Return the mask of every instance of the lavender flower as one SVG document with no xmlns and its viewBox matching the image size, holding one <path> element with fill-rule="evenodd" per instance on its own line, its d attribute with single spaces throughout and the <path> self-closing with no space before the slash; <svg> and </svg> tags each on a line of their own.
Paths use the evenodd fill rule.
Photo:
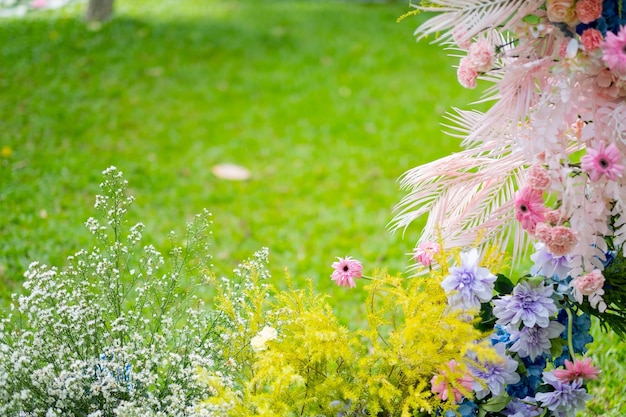
<svg viewBox="0 0 626 417">
<path fill-rule="evenodd" d="M 450 306 L 454 308 L 460 308 L 465 310 L 479 308 L 481 303 L 490 301 L 493 296 L 493 290 L 496 277 L 487 268 L 479 267 L 479 255 L 477 249 L 473 249 L 468 252 L 461 253 L 461 266 L 451 268 L 449 275 L 445 277 L 441 284 L 447 295 Z"/>
<path fill-rule="evenodd" d="M 550 297 L 553 293 L 553 289 L 550 285 L 545 285 L 541 282 L 533 283 L 529 281 L 525 281 L 518 284 L 513 290 L 513 294 L 504 296 L 494 302 L 493 314 L 498 318 L 497 323 L 506 325 L 510 324 L 512 328 L 517 328 L 522 323 L 527 327 L 533 327 L 537 324 L 540 328 L 549 326 L 549 318 L 557 312 L 557 308 L 554 302 Z"/>
<path fill-rule="evenodd" d="M 535 399 L 531 397 L 526 397 L 521 400 L 517 398 L 513 398 L 512 400 L 506 407 L 506 408 L 501 412 L 508 417 L 537 417 L 543 414 L 543 409 L 536 405 L 532 405 L 535 403 Z"/>
<path fill-rule="evenodd" d="M 560 256 L 556 256 L 547 251 L 544 243 L 538 243 L 534 246 L 538 250 L 529 257 L 536 263 L 530 269 L 530 273 L 534 276 L 539 275 L 547 278 L 547 283 L 553 284 L 557 284 L 555 291 L 557 294 L 564 295 L 572 293 L 569 284 L 573 278 L 569 275 L 571 268 L 571 256 L 567 255 Z"/>
<path fill-rule="evenodd" d="M 494 348 L 500 357 L 501 361 L 497 363 L 489 363 L 483 364 L 484 368 L 482 369 L 472 367 L 471 369 L 473 374 L 476 378 L 473 385 L 476 396 L 479 400 L 485 397 L 491 392 L 494 396 L 498 396 L 504 393 L 506 384 L 514 384 L 520 381 L 520 376 L 515 372 L 518 366 L 518 362 L 513 359 L 505 353 L 507 346 L 503 343 L 497 343 Z M 482 380 L 484 383 L 477 382 Z"/>
<path fill-rule="evenodd" d="M 586 401 L 592 398 L 582 386 L 583 382 L 580 378 L 571 382 L 562 382 L 551 372 L 543 372 L 544 381 L 554 388 L 554 391 L 536 394 L 536 400 L 541 402 L 543 406 L 548 408 L 552 412 L 555 417 L 574 417 L 577 411 L 584 409 Z"/>
<path fill-rule="evenodd" d="M 510 348 L 511 351 L 519 353 L 520 357 L 528 357 L 532 360 L 544 353 L 549 354 L 551 347 L 551 339 L 558 337 L 565 328 L 564 326 L 556 321 L 551 321 L 547 327 L 541 327 L 537 326 L 531 327 L 524 327 L 520 330 L 515 330 L 511 331 L 511 340 L 515 342 Z"/>
</svg>

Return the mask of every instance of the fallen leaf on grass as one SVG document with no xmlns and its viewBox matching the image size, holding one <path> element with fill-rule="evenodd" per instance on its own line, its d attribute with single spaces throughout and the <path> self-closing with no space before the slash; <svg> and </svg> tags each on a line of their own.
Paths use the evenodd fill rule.
<svg viewBox="0 0 626 417">
<path fill-rule="evenodd" d="M 234 164 L 225 163 L 213 166 L 211 170 L 213 174 L 217 177 L 221 179 L 237 181 L 244 181 L 250 179 L 250 172 L 245 168 L 241 166 Z"/>
</svg>

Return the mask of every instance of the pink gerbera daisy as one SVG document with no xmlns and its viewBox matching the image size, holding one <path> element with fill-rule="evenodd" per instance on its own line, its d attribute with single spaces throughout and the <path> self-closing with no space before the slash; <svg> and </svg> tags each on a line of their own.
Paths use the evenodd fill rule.
<svg viewBox="0 0 626 417">
<path fill-rule="evenodd" d="M 362 274 L 362 266 L 360 261 L 348 257 L 342 258 L 338 257 L 338 261 L 333 263 L 331 267 L 335 269 L 331 276 L 332 280 L 336 282 L 339 286 L 343 286 L 353 288 L 356 286 L 354 279 L 357 278 L 361 278 Z"/>
<path fill-rule="evenodd" d="M 616 180 L 622 173 L 624 167 L 621 163 L 621 154 L 618 148 L 613 143 L 606 147 L 604 143 L 601 143 L 598 149 L 587 148 L 587 154 L 581 158 L 583 172 L 587 172 L 592 182 L 598 181 L 602 175 L 606 176 L 609 180 Z"/>
<path fill-rule="evenodd" d="M 574 360 L 573 364 L 570 360 L 565 360 L 565 369 L 556 369 L 552 372 L 556 378 L 563 382 L 571 382 L 581 378 L 584 380 L 597 379 L 600 372 L 600 370 L 592 365 L 592 358 L 585 358 L 582 360 Z"/>
<path fill-rule="evenodd" d="M 626 26 L 622 27 L 617 35 L 611 32 L 607 32 L 605 40 L 602 45 L 603 59 L 608 68 L 622 75 L 626 75 Z"/>
<path fill-rule="evenodd" d="M 516 212 L 515 215 L 516 219 L 520 222 L 523 228 L 531 234 L 535 232 L 536 224 L 545 221 L 545 214 L 547 210 L 543 203 L 542 192 L 527 186 L 518 191 L 516 194 L 514 202 Z"/>
</svg>

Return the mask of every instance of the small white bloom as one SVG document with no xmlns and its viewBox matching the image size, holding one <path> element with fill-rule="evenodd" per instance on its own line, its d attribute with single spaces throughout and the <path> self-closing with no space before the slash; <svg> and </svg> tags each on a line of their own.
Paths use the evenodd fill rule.
<svg viewBox="0 0 626 417">
<path fill-rule="evenodd" d="M 252 338 L 250 343 L 253 351 L 257 352 L 262 351 L 267 349 L 266 342 L 270 340 L 275 340 L 277 337 L 277 330 L 269 326 L 265 326 L 257 335 Z"/>
</svg>

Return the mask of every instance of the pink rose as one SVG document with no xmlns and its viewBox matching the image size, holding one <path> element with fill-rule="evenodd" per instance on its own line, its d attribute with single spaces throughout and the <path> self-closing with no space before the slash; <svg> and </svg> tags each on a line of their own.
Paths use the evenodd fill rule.
<svg viewBox="0 0 626 417">
<path fill-rule="evenodd" d="M 576 20 L 576 12 L 573 6 L 573 0 L 547 0 L 546 3 L 547 11 L 547 15 L 548 19 L 552 22 L 562 22 L 570 24 L 574 23 Z"/>
<path fill-rule="evenodd" d="M 579 0 L 575 6 L 575 10 L 579 20 L 583 23 L 587 24 L 592 22 L 601 17 L 602 13 L 602 0 Z"/>
</svg>

